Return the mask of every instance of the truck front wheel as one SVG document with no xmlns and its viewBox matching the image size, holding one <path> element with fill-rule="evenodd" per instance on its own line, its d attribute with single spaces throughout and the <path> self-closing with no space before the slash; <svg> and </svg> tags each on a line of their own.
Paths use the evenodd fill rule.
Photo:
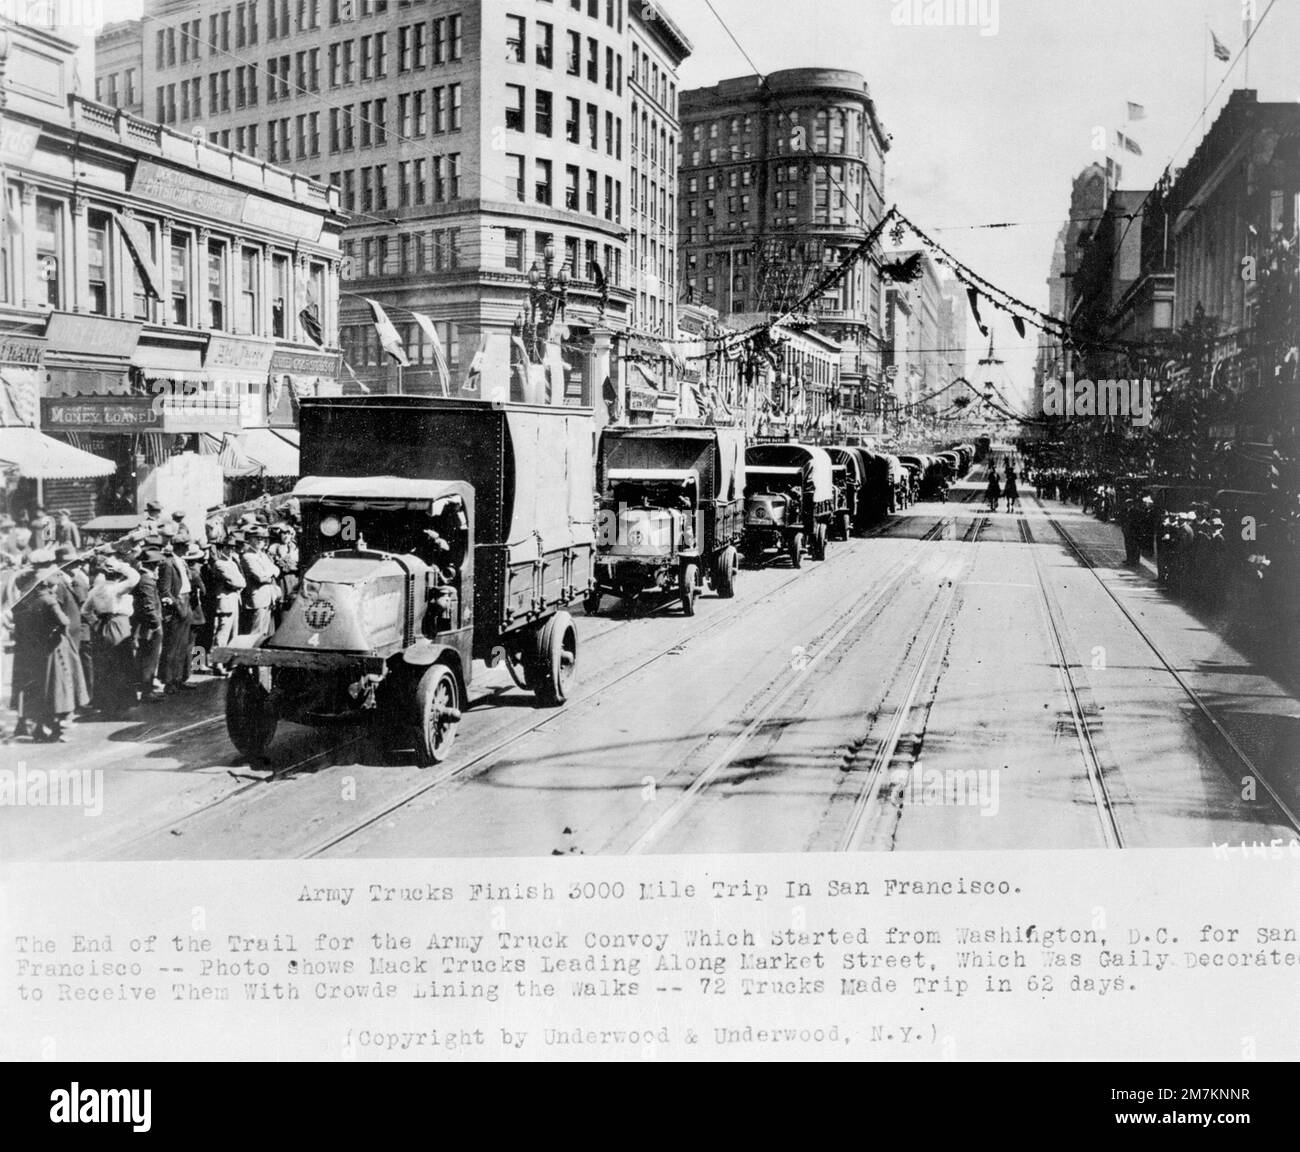
<svg viewBox="0 0 1300 1152">
<path fill-rule="evenodd" d="M 717 556 L 714 578 L 714 586 L 718 596 L 725 599 L 734 597 L 736 577 L 739 567 L 739 559 L 737 551 L 734 547 L 728 546 Z"/>
<path fill-rule="evenodd" d="M 259 669 L 255 667 L 237 667 L 233 672 L 227 684 L 225 707 L 228 734 L 237 751 L 246 760 L 251 761 L 261 757 L 274 739 L 278 719 L 269 692 L 263 684 Z"/>
<path fill-rule="evenodd" d="M 567 701 L 576 669 L 577 653 L 577 637 L 572 618 L 567 612 L 558 612 L 531 633 L 530 642 L 525 652 L 528 684 L 535 693 L 538 704 L 543 707 L 558 707 Z"/>
<path fill-rule="evenodd" d="M 461 715 L 461 694 L 458 680 L 453 670 L 445 664 L 433 664 L 425 670 L 417 684 L 415 704 L 418 725 L 415 735 L 415 746 L 419 767 L 426 767 L 446 761 L 454 744 Z"/>
</svg>

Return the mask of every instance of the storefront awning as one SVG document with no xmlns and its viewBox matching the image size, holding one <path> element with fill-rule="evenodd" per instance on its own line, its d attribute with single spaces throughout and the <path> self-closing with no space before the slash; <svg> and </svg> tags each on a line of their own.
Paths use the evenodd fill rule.
<svg viewBox="0 0 1300 1152">
<path fill-rule="evenodd" d="M 16 468 L 23 477 L 35 479 L 75 479 L 108 476 L 117 470 L 114 462 L 66 444 L 29 427 L 0 427 L 0 462 Z"/>
<path fill-rule="evenodd" d="M 264 475 L 278 477 L 297 477 L 299 473 L 299 435 L 296 430 L 261 427 L 246 428 L 239 438 L 241 449 L 247 458 L 260 466 Z"/>
</svg>

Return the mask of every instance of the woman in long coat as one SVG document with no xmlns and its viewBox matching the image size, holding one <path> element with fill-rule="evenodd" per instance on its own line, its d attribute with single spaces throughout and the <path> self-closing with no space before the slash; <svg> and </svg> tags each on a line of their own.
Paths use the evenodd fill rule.
<svg viewBox="0 0 1300 1152">
<path fill-rule="evenodd" d="M 20 717 L 33 726 L 33 738 L 39 742 L 65 742 L 63 724 L 71 713 L 87 704 L 88 700 L 72 632 L 77 623 L 68 616 L 63 603 L 66 598 L 57 585 L 60 580 L 53 552 L 38 549 L 30 558 L 37 571 L 37 582 L 28 596 L 14 606 L 14 633 L 16 649 L 25 653 L 22 662 L 23 682 L 17 686 L 20 693 Z"/>
</svg>

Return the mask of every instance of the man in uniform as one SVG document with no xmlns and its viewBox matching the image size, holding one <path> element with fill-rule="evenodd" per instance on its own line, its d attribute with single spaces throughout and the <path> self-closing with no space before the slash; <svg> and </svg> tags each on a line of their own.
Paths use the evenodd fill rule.
<svg viewBox="0 0 1300 1152">
<path fill-rule="evenodd" d="M 268 534 L 265 528 L 257 527 L 246 532 L 247 542 L 241 557 L 241 561 L 246 582 L 244 598 L 251 615 L 249 631 L 255 642 L 272 634 L 272 608 L 277 599 L 279 570 L 272 559 L 265 553 L 265 544 Z"/>
<path fill-rule="evenodd" d="M 241 597 L 247 581 L 235 551 L 236 547 L 243 547 L 243 534 L 233 533 L 215 545 L 210 567 L 213 594 L 213 626 L 212 649 L 229 647 L 236 636 Z M 224 678 L 229 673 L 224 665 L 213 664 L 213 673 Z"/>
<path fill-rule="evenodd" d="M 140 579 L 134 590 L 134 624 L 140 693 L 143 699 L 152 701 L 164 698 L 163 684 L 157 679 L 162 650 L 164 619 L 158 583 L 158 571 L 164 560 L 163 552 L 155 547 L 148 547 L 141 553 L 138 564 Z"/>
</svg>

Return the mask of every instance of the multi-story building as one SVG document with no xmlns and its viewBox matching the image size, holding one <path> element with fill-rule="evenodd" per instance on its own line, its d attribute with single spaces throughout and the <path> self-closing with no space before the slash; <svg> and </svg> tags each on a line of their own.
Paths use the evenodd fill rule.
<svg viewBox="0 0 1300 1152">
<path fill-rule="evenodd" d="M 940 389 L 961 372 L 953 368 L 943 327 L 944 287 L 937 268 L 925 249 L 889 251 L 888 259 L 898 263 L 916 257 L 920 272 L 913 282 L 891 284 L 885 291 L 887 315 L 886 326 L 886 366 L 891 368 L 892 392 L 901 406 L 920 406 L 929 402 L 922 398 Z"/>
<path fill-rule="evenodd" d="M 941 355 L 948 367 L 951 377 L 964 376 L 967 370 L 968 322 L 967 317 L 969 304 L 964 286 L 955 280 L 949 279 L 943 281 L 941 288 L 940 315 L 940 341 Z"/>
<path fill-rule="evenodd" d="M 890 144 L 863 76 L 853 72 L 825 69 L 799 69 L 727 80 L 682 94 L 682 163 L 679 175 L 680 275 L 684 295 L 717 308 L 721 314 L 783 314 L 801 300 L 822 275 L 855 249 L 884 214 L 884 158 Z M 879 382 L 883 305 L 878 259 L 864 260 L 799 318 L 839 344 L 852 359 L 843 365 L 845 380 L 863 386 Z"/>
<path fill-rule="evenodd" d="M 72 94 L 72 43 L 49 31 L 3 24 L 4 118 L 0 155 L 6 221 L 0 279 L 0 368 L 8 401 L 4 411 L 24 417 L 0 431 L 0 458 L 17 466 L 9 496 L 20 506 L 68 507 L 76 516 L 137 511 L 149 497 L 199 515 L 224 497 L 221 455 L 274 472 L 295 453 L 292 436 L 270 432 L 298 396 L 333 389 L 338 371 L 337 292 L 342 220 L 335 191 L 305 177 Z M 112 464 L 106 469 L 61 471 L 32 446 L 41 434 L 78 448 Z"/>
<path fill-rule="evenodd" d="M 345 266 L 342 335 L 347 362 L 364 385 L 422 391 L 438 388 L 434 348 L 410 314 L 420 312 L 434 320 L 456 390 L 468 382 L 470 362 L 493 365 L 488 377 L 510 380 L 510 366 L 495 361 L 562 293 L 568 400 L 590 400 L 609 372 L 609 334 L 635 325 L 672 336 L 673 277 L 646 278 L 674 264 L 673 232 L 663 222 L 668 203 L 649 199 L 650 184 L 671 190 L 676 141 L 677 67 L 691 47 L 660 7 L 635 0 L 215 0 L 147 0 L 143 56 L 146 111 L 169 125 L 204 129 L 210 139 L 334 184 L 351 219 L 344 241 Z M 366 297 L 389 310 L 412 362 L 400 375 L 376 337 Z M 628 241 L 632 229 L 655 242 L 654 268 L 638 254 L 634 283 Z"/>
<path fill-rule="evenodd" d="M 1083 170 L 1073 181 L 1068 215 L 1056 238 L 1048 280 L 1048 314 L 1062 320 L 1068 320 L 1070 281 L 1080 268 L 1083 248 L 1080 242 L 1089 236 L 1104 211 L 1110 187 L 1108 168 L 1093 163 Z M 1040 418 L 1043 413 L 1043 388 L 1046 381 L 1063 378 L 1066 371 L 1071 369 L 1071 354 L 1055 335 L 1040 330 L 1034 380 L 1033 415 Z"/>
<path fill-rule="evenodd" d="M 129 20 L 106 25 L 96 34 L 94 42 L 95 64 L 95 100 L 136 116 L 144 115 L 142 71 L 142 29 L 140 20 Z"/>
</svg>

